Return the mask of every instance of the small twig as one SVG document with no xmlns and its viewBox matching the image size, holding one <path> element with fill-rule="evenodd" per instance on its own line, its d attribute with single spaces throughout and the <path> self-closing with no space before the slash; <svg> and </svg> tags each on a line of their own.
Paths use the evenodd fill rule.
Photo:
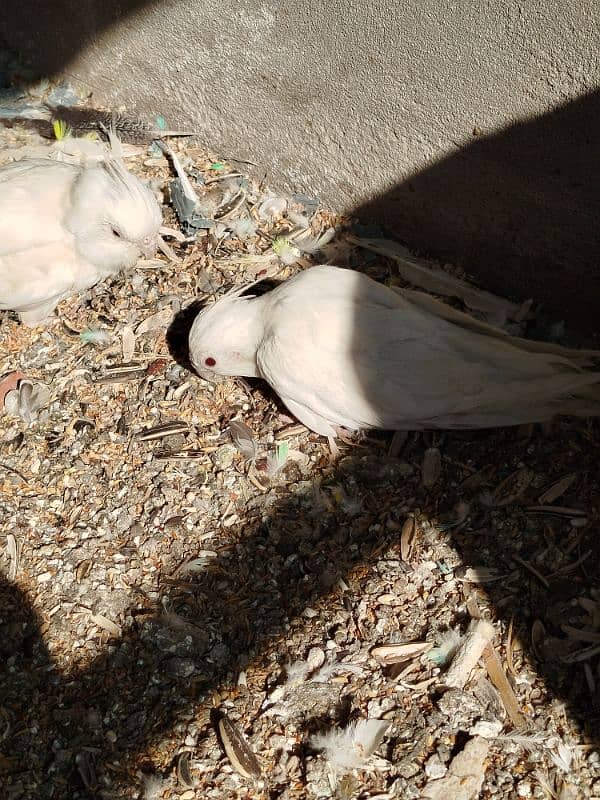
<svg viewBox="0 0 600 800">
<path fill-rule="evenodd" d="M 513 637 L 514 615 L 511 618 L 508 629 L 506 649 L 506 660 L 509 671 L 515 676 L 517 675 L 514 664 L 513 657 Z"/>
<path fill-rule="evenodd" d="M 573 571 L 591 556 L 593 551 L 588 549 L 577 561 L 560 568 L 553 573 L 552 573 L 547 577 L 552 578 Z"/>
<path fill-rule="evenodd" d="M 243 174 L 238 172 L 229 173 L 222 175 L 217 176 L 208 180 L 204 181 L 204 185 L 207 186 L 217 182 L 222 181 L 229 178 L 239 177 L 243 177 Z"/>
<path fill-rule="evenodd" d="M 520 564 L 533 574 L 547 589 L 550 585 L 547 579 L 534 567 L 528 562 L 513 553 L 512 558 L 514 560 Z"/>
<path fill-rule="evenodd" d="M 15 474 L 19 477 L 26 483 L 28 482 L 28 479 L 20 472 L 17 469 L 13 468 L 6 464 L 2 462 L 0 462 L 0 468 L 3 468 L 10 472 Z"/>
</svg>

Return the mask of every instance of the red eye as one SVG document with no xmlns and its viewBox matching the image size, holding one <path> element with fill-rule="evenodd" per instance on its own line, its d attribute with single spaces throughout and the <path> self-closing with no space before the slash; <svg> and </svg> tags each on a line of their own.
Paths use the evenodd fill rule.
<svg viewBox="0 0 600 800">
<path fill-rule="evenodd" d="M 216 365 L 216 361 L 215 359 L 211 357 L 207 357 L 204 362 L 206 366 L 210 367 L 214 367 Z"/>
</svg>

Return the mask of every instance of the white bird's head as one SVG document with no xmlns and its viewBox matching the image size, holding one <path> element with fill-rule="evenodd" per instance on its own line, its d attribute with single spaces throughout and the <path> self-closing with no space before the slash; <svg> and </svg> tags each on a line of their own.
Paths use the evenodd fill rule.
<svg viewBox="0 0 600 800">
<path fill-rule="evenodd" d="M 248 289 L 248 286 L 235 289 L 219 298 L 216 302 L 202 309 L 196 317 L 190 330 L 189 337 L 190 360 L 197 373 L 204 379 L 214 381 L 224 376 L 259 377 L 256 358 L 258 347 L 264 334 L 261 298 L 239 295 Z"/>
<path fill-rule="evenodd" d="M 127 170 L 121 159 L 110 156 L 100 164 L 84 168 L 74 184 L 71 197 L 72 205 L 66 220 L 67 227 L 74 235 L 79 253 L 103 272 L 112 273 L 133 267 L 141 256 L 149 258 L 156 253 L 159 231 L 162 221 L 161 211 L 153 192 L 135 176 Z"/>
</svg>

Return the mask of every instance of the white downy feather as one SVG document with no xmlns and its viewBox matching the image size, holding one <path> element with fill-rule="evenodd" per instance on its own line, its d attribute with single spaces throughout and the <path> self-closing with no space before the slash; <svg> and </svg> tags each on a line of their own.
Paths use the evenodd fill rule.
<svg viewBox="0 0 600 800">
<path fill-rule="evenodd" d="M 351 723 L 344 729 L 334 728 L 327 732 L 311 736 L 310 745 L 317 750 L 322 750 L 326 759 L 336 774 L 341 775 L 356 769 L 361 769 L 377 749 L 390 725 L 390 721 L 377 719 L 363 719 Z"/>
</svg>

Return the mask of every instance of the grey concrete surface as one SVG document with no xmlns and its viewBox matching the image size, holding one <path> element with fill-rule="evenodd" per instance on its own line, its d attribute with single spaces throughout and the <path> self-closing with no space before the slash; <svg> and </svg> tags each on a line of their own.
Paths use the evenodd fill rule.
<svg viewBox="0 0 600 800">
<path fill-rule="evenodd" d="M 268 170 L 270 182 L 314 194 L 334 209 L 355 211 L 365 218 L 383 221 L 396 236 L 424 252 L 460 263 L 484 285 L 522 297 L 534 295 L 590 330 L 600 308 L 597 141 L 600 131 L 597 2 L 566 4 L 553 0 L 534 3 L 431 0 L 377 0 L 371 3 L 303 0 L 293 4 L 268 0 L 223 0 L 218 5 L 201 0 L 58 0 L 50 5 L 24 0 L 0 19 L 0 33 L 30 54 L 40 71 L 65 72 L 90 88 L 100 101 L 146 115 L 162 113 L 170 124 L 193 125 L 202 140 L 227 156 L 251 161 Z"/>
</svg>

